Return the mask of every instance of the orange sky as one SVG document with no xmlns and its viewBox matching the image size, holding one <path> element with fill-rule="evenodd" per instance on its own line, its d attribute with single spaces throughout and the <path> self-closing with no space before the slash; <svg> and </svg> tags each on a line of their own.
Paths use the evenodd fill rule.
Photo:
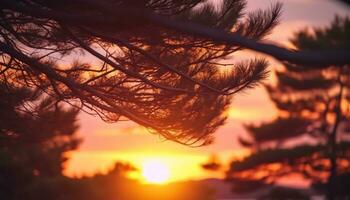
<svg viewBox="0 0 350 200">
<path fill-rule="evenodd" d="M 168 166 L 170 173 L 170 181 L 193 179 L 199 179 L 209 177 L 223 177 L 220 173 L 212 174 L 205 172 L 200 168 L 200 164 L 206 161 L 212 154 L 216 154 L 220 160 L 227 164 L 233 156 L 242 156 L 247 152 L 240 148 L 236 141 L 237 136 L 245 133 L 241 123 L 252 122 L 260 122 L 263 120 L 269 120 L 275 116 L 275 111 L 273 106 L 269 101 L 265 91 L 261 88 L 256 88 L 242 93 L 235 97 L 233 104 L 228 112 L 229 118 L 226 124 L 217 131 L 215 143 L 209 146 L 198 148 L 192 148 L 167 141 L 162 141 L 158 136 L 149 134 L 146 130 L 130 122 L 123 122 L 115 124 L 107 124 L 101 121 L 99 118 L 90 116 L 86 114 L 80 114 L 80 120 L 81 128 L 78 133 L 84 140 L 79 150 L 69 154 L 70 158 L 65 173 L 70 176 L 86 174 L 92 174 L 98 171 L 106 171 L 116 160 L 130 162 L 139 168 L 145 162 L 156 159 Z M 268 38 L 269 40 L 288 45 L 287 39 L 296 31 L 309 25 L 318 26 L 327 25 L 333 18 L 335 14 L 350 14 L 350 9 L 345 7 L 330 0 L 285 0 L 282 15 L 281 23 Z M 274 0 L 248 0 L 248 10 L 253 10 L 259 8 L 267 8 Z M 260 56 L 250 52 L 242 52 L 232 56 L 240 59 L 253 56 Z M 272 60 L 272 67 L 278 67 L 279 63 Z"/>
</svg>

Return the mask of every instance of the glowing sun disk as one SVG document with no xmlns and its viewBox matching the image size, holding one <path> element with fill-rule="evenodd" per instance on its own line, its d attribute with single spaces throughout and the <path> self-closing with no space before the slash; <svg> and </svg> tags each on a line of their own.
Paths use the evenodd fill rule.
<svg viewBox="0 0 350 200">
<path fill-rule="evenodd" d="M 169 168 L 163 163 L 159 161 L 154 160 L 150 160 L 145 162 L 142 164 L 142 175 L 146 181 L 150 183 L 154 183 L 158 184 L 166 182 L 169 179 L 170 175 Z"/>
</svg>

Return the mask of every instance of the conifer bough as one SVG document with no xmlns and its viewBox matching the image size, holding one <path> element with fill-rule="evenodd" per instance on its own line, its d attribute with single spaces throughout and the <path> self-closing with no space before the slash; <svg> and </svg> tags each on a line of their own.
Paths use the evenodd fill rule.
<svg viewBox="0 0 350 200">
<path fill-rule="evenodd" d="M 258 42 L 278 23 L 281 5 L 277 3 L 265 11 L 259 10 L 249 14 L 243 19 L 243 11 L 247 2 L 243 0 L 223 0 L 220 5 L 213 5 L 206 1 L 198 0 L 184 0 L 180 1 L 164 0 L 105 0 L 101 1 L 87 0 L 0 0 L 0 80 L 9 87 L 27 86 L 40 89 L 60 101 L 65 101 L 105 120 L 111 122 L 128 119 L 148 128 L 168 139 L 189 145 L 203 145 L 211 141 L 211 135 L 225 120 L 224 111 L 230 103 L 232 95 L 255 85 L 266 76 L 266 68 L 268 64 L 264 59 L 253 59 L 239 63 L 224 63 L 222 59 L 243 48 L 249 48 L 260 51 L 265 48 L 278 50 L 292 58 L 289 54 L 300 55 L 278 47 Z M 337 52 L 337 62 L 342 59 L 348 52 Z M 66 60 L 73 60 L 71 64 L 67 64 Z M 88 58 L 89 62 L 81 61 Z"/>
</svg>

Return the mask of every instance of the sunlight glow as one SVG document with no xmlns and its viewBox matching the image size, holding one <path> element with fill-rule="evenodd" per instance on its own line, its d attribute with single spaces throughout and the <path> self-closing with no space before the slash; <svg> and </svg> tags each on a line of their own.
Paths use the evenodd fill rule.
<svg viewBox="0 0 350 200">
<path fill-rule="evenodd" d="M 167 166 L 163 163 L 157 160 L 147 160 L 149 161 L 145 161 L 142 165 L 142 175 L 147 182 L 150 183 L 159 184 L 164 183 L 169 180 L 170 174 L 168 166 Z"/>
</svg>

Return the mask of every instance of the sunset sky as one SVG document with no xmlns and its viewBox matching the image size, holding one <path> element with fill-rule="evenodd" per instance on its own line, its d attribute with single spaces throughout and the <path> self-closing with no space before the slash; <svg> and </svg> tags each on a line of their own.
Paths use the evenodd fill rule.
<svg viewBox="0 0 350 200">
<path fill-rule="evenodd" d="M 241 123 L 256 122 L 272 119 L 276 114 L 273 106 L 269 101 L 264 89 L 260 87 L 241 93 L 235 97 L 232 105 L 228 112 L 229 118 L 226 124 L 219 129 L 215 134 L 216 139 L 214 144 L 208 146 L 197 148 L 192 148 L 168 141 L 164 141 L 159 136 L 150 134 L 145 129 L 130 122 L 122 122 L 115 124 L 106 124 L 97 117 L 92 116 L 82 113 L 80 116 L 80 121 L 81 127 L 78 134 L 83 138 L 83 142 L 78 150 L 69 154 L 70 158 L 67 164 L 65 174 L 72 176 L 90 175 L 96 172 L 103 172 L 112 166 L 115 161 L 120 161 L 129 162 L 141 169 L 147 163 L 158 162 L 165 166 L 169 171 L 169 177 L 167 181 L 172 181 L 192 179 L 200 179 L 210 177 L 222 177 L 222 173 L 211 174 L 201 169 L 200 164 L 208 160 L 211 155 L 216 154 L 221 161 L 226 164 L 234 157 L 244 156 L 247 152 L 238 145 L 236 139 L 238 135 L 245 134 Z M 343 15 L 350 15 L 350 9 L 331 0 L 285 0 L 281 1 L 284 5 L 280 24 L 267 39 L 270 41 L 278 42 L 279 44 L 288 45 L 288 40 L 295 31 L 309 26 L 321 26 L 328 25 L 332 20 L 336 14 Z M 255 10 L 259 8 L 263 9 L 268 7 L 277 0 L 248 0 L 247 11 Z M 233 55 L 233 59 L 242 59 L 249 56 L 262 56 L 249 52 L 240 52 Z M 281 64 L 271 59 L 271 68 L 277 68 Z"/>
</svg>

